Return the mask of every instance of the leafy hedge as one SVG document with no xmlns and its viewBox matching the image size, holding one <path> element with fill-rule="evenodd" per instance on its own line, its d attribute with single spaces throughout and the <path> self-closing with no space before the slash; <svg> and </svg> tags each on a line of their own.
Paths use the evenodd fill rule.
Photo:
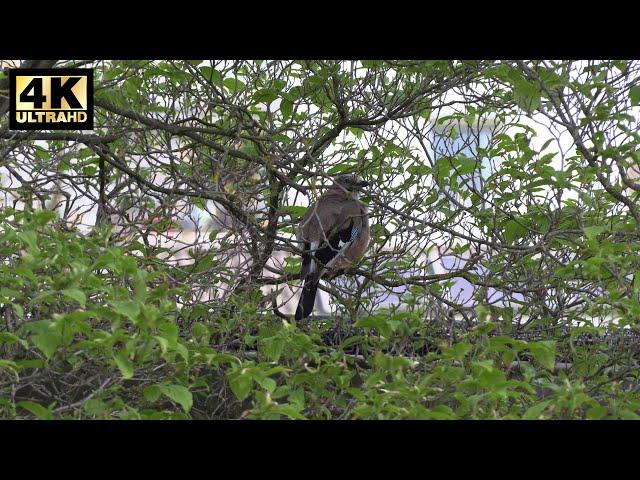
<svg viewBox="0 0 640 480">
<path fill-rule="evenodd" d="M 113 246 L 106 229 L 86 236 L 60 227 L 52 212 L 22 213 L 5 209 L 0 224 L 0 303 L 4 312 L 0 323 L 0 416 L 4 418 L 94 418 L 155 419 L 218 418 L 311 419 L 410 418 L 429 419 L 638 418 L 640 403 L 633 345 L 613 348 L 594 330 L 585 328 L 528 341 L 500 335 L 500 324 L 487 321 L 453 338 L 443 322 L 425 321 L 419 309 L 360 318 L 353 325 L 341 319 L 295 325 L 273 316 L 257 313 L 259 297 L 249 294 L 231 300 L 227 311 L 210 312 L 198 307 L 179 307 L 188 291 L 175 287 L 175 273 L 156 263 L 140 244 Z M 577 342 L 578 335 L 592 334 L 590 342 Z"/>
</svg>

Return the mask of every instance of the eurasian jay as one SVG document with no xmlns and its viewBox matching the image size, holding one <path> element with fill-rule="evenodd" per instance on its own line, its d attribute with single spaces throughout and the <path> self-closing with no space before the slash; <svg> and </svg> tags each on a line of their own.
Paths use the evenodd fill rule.
<svg viewBox="0 0 640 480">
<path fill-rule="evenodd" d="M 336 177 L 333 183 L 317 202 L 311 205 L 300 222 L 296 234 L 304 252 L 302 256 L 301 275 L 304 280 L 302 292 L 295 315 L 296 321 L 308 317 L 312 312 L 320 279 L 331 279 L 343 273 L 348 268 L 353 266 L 361 259 L 368 247 L 370 236 L 370 231 L 366 205 L 359 200 L 359 193 L 369 184 L 355 174 L 344 174 Z"/>
</svg>

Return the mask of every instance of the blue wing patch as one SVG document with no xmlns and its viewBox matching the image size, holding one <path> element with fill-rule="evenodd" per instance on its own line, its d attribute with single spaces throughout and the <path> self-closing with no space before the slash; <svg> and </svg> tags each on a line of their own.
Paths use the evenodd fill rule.
<svg viewBox="0 0 640 480">
<path fill-rule="evenodd" d="M 358 236 L 360 234 L 361 228 L 361 224 L 357 224 L 354 222 L 351 232 L 350 240 L 349 241 L 351 242 L 355 240 Z"/>
</svg>

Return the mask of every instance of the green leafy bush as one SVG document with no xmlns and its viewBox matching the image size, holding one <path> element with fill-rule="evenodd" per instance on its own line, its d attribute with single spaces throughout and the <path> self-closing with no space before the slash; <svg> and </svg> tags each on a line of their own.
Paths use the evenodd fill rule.
<svg viewBox="0 0 640 480">
<path fill-rule="evenodd" d="M 637 378 L 637 372 L 630 372 L 624 385 L 607 371 L 606 344 L 576 346 L 564 337 L 525 341 L 497 334 L 499 323 L 482 323 L 456 340 L 427 334 L 418 312 L 384 313 L 360 318 L 351 328 L 315 322 L 297 326 L 270 315 L 257 315 L 251 308 L 239 309 L 233 316 L 187 311 L 178 302 L 186 292 L 171 287 L 168 274 L 132 247 L 110 245 L 109 231 L 97 231 L 87 236 L 61 229 L 50 212 L 20 213 L 7 210 L 2 218 L 0 240 L 4 261 L 0 267 L 0 292 L 4 317 L 0 330 L 0 412 L 4 418 L 199 418 L 440 419 L 637 418 L 640 402 L 628 378 Z M 571 368 L 557 369 L 559 361 Z"/>
</svg>

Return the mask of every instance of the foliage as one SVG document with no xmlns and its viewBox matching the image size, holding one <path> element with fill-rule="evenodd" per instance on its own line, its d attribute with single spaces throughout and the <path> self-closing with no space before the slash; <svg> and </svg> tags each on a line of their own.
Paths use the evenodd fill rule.
<svg viewBox="0 0 640 480">
<path fill-rule="evenodd" d="M 640 406 L 627 381 L 612 380 L 605 367 L 609 355 L 605 341 L 560 352 L 569 345 L 553 340 L 525 341 L 494 333 L 501 327 L 492 321 L 479 325 L 452 343 L 438 337 L 417 313 L 380 313 L 373 317 L 363 317 L 345 331 L 327 324 L 297 326 L 273 316 L 240 315 L 232 318 L 220 314 L 194 320 L 180 331 L 175 316 L 187 319 L 190 312 L 178 311 L 175 301 L 183 292 L 170 286 L 168 275 L 137 252 L 108 245 L 108 230 L 86 237 L 56 227 L 47 211 L 30 216 L 10 211 L 1 224 L 0 246 L 9 261 L 1 267 L 2 284 L 14 286 L 2 290 L 6 318 L 12 329 L 1 334 L 2 374 L 0 411 L 4 417 L 71 418 L 294 418 L 412 418 L 431 419 L 486 418 L 636 418 Z M 556 357 L 572 364 L 571 370 L 556 370 Z M 629 379 L 637 378 L 637 371 L 627 373 Z"/>
</svg>

